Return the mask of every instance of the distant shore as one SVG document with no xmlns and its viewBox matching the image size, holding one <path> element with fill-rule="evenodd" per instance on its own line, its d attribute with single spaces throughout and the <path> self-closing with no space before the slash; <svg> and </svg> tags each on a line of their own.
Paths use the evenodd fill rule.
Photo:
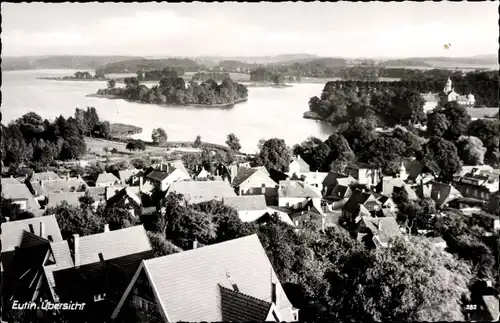
<svg viewBox="0 0 500 323">
<path fill-rule="evenodd" d="M 83 79 L 77 78 L 59 77 L 39 77 L 36 79 L 45 80 L 64 81 L 93 81 L 95 82 L 100 81 L 100 82 L 112 80 L 107 78 L 105 79 Z"/>
<path fill-rule="evenodd" d="M 277 84 L 262 82 L 257 82 L 253 83 L 245 84 L 246 87 L 257 87 L 262 88 L 266 87 L 277 88 L 282 88 L 293 87 L 293 85 L 289 84 Z"/>
<path fill-rule="evenodd" d="M 222 104 L 185 104 L 181 105 L 171 104 L 155 104 L 155 105 L 167 107 L 180 106 L 188 106 L 204 108 L 225 108 L 234 106 L 236 104 L 245 102 L 249 99 L 246 98 L 245 99 L 241 99 L 236 101 L 232 103 Z M 143 102 L 135 100 L 131 100 L 113 95 L 109 95 L 89 94 L 85 96 L 87 97 L 91 97 L 107 99 L 118 100 L 124 100 L 130 102 L 137 103 L 150 104 L 152 103 Z"/>
</svg>

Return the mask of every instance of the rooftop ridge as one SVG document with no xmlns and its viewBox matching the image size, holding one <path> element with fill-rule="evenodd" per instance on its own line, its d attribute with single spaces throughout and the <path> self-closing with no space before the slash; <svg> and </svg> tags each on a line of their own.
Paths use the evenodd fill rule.
<svg viewBox="0 0 500 323">
<path fill-rule="evenodd" d="M 208 249 L 209 248 L 214 248 L 219 246 L 222 244 L 230 243 L 236 241 L 248 240 L 256 238 L 258 239 L 258 237 L 256 233 L 242 237 L 226 241 L 216 243 L 204 246 L 203 248 L 198 248 L 177 253 L 163 256 L 146 260 L 142 260 L 145 262 L 145 265 L 155 263 L 165 259 L 169 257 L 168 259 L 172 259 L 174 257 L 179 257 L 184 255 L 187 253 L 193 253 L 203 251 Z M 260 244 L 260 239 L 259 242 Z"/>
</svg>

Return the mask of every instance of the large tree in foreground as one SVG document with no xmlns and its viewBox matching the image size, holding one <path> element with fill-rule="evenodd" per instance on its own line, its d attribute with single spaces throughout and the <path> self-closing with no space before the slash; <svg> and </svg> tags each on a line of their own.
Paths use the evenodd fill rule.
<svg viewBox="0 0 500 323">
<path fill-rule="evenodd" d="M 453 175 L 460 171 L 462 166 L 455 145 L 451 142 L 439 137 L 431 137 L 429 141 L 424 145 L 423 154 L 424 154 L 422 162 L 428 168 L 442 180 L 448 182 L 453 179 Z"/>
<path fill-rule="evenodd" d="M 260 166 L 264 166 L 268 169 L 273 169 L 284 172 L 287 172 L 291 159 L 291 155 L 290 150 L 283 139 L 273 138 L 268 140 L 264 143 L 260 152 L 257 156 L 257 162 Z"/>
<path fill-rule="evenodd" d="M 354 252 L 337 268 L 328 273 L 330 284 L 330 305 L 335 316 L 339 319 L 347 321 L 458 321 L 464 320 L 462 312 L 463 306 L 461 297 L 469 295 L 467 285 L 471 276 L 469 266 L 459 261 L 452 255 L 438 248 L 430 242 L 421 239 L 408 242 L 401 240 L 394 241 L 391 248 L 379 249 L 373 252 L 361 251 Z"/>
</svg>

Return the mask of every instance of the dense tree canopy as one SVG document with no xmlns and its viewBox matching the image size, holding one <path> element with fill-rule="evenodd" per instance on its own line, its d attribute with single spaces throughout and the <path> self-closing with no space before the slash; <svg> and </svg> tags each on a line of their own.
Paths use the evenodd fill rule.
<svg viewBox="0 0 500 323">
<path fill-rule="evenodd" d="M 234 133 L 230 133 L 227 137 L 226 143 L 232 151 L 237 152 L 241 149 L 241 146 L 239 140 Z"/>
<path fill-rule="evenodd" d="M 273 138 L 268 140 L 264 143 L 262 148 L 257 156 L 257 161 L 256 159 L 258 165 L 264 166 L 268 169 L 274 169 L 283 172 L 287 172 L 288 170 L 291 159 L 290 149 L 282 139 Z"/>
<path fill-rule="evenodd" d="M 467 137 L 468 136 L 460 136 L 456 144 L 458 153 L 460 158 L 465 165 L 482 165 L 484 162 L 484 157 L 487 149 L 483 147 L 483 143 L 479 138 L 471 136 Z"/>
<path fill-rule="evenodd" d="M 152 139 L 154 143 L 160 145 L 160 146 L 164 145 L 167 141 L 168 137 L 166 131 L 162 128 L 157 128 L 152 130 Z"/>
<path fill-rule="evenodd" d="M 195 82 L 191 82 L 186 85 L 184 79 L 180 77 L 165 77 L 160 79 L 159 84 L 149 88 L 143 84 L 136 78 L 125 78 L 125 88 L 110 88 L 98 90 L 97 95 L 111 96 L 133 101 L 155 104 L 192 105 L 198 104 L 203 105 L 222 105 L 233 104 L 247 99 L 248 93 L 247 89 L 244 85 L 234 82 L 228 78 L 224 79 L 219 85 L 215 80 L 209 79 L 199 84 Z"/>
<path fill-rule="evenodd" d="M 468 294 L 467 285 L 471 276 L 469 267 L 429 242 L 420 239 L 408 242 L 395 241 L 393 247 L 388 249 L 379 249 L 371 253 L 363 250 L 354 252 L 336 268 L 330 271 L 328 275 L 330 284 L 330 305 L 334 310 L 334 314 L 339 320 L 374 321 L 457 321 L 464 320 L 462 312 L 462 296 Z"/>
<path fill-rule="evenodd" d="M 424 145 L 423 154 L 424 154 L 422 162 L 428 168 L 437 176 L 445 182 L 449 182 L 453 179 L 453 175 L 460 171 L 462 166 L 460 159 L 459 160 L 457 149 L 453 143 L 439 137 L 431 137 L 428 142 Z"/>
</svg>

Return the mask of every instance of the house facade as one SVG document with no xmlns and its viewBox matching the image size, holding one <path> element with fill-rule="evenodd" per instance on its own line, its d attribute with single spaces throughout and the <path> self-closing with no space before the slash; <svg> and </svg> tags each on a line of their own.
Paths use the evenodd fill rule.
<svg viewBox="0 0 500 323">
<path fill-rule="evenodd" d="M 121 180 L 111 173 L 102 173 L 101 175 L 100 173 L 96 181 L 96 187 L 104 187 L 117 185 L 121 184 Z"/>
<path fill-rule="evenodd" d="M 302 159 L 300 155 L 299 155 L 292 157 L 292 160 L 289 165 L 289 169 L 288 174 L 291 178 L 294 174 L 298 177 L 300 178 L 301 174 L 308 173 L 312 170 L 310 170 L 310 166 Z"/>
<path fill-rule="evenodd" d="M 244 195 L 242 196 L 230 197 L 226 197 L 222 199 L 223 204 L 234 208 L 237 210 L 239 217 L 242 222 L 251 222 L 255 221 L 261 217 L 268 212 L 268 208 L 266 202 L 265 195 Z"/>
<path fill-rule="evenodd" d="M 282 207 L 286 207 L 292 209 L 302 209 L 308 202 L 312 201 L 316 205 L 321 205 L 321 196 L 315 189 L 311 187 L 307 184 L 301 181 L 293 180 L 286 180 L 280 182 L 278 192 L 278 206 Z"/>
<path fill-rule="evenodd" d="M 171 167 L 167 170 L 163 171 L 159 171 L 155 170 L 151 172 L 146 176 L 146 180 L 150 182 L 153 186 L 159 188 L 162 192 L 167 191 L 171 184 L 177 181 L 182 181 L 191 180 L 190 176 L 185 174 L 184 172 L 176 168 Z"/>
<path fill-rule="evenodd" d="M 235 178 L 233 180 L 232 185 L 238 195 L 265 195 L 268 204 L 273 204 L 273 202 L 277 196 L 277 188 L 278 184 L 273 180 L 271 178 L 268 173 L 258 168 L 252 168 L 240 167 Z"/>
</svg>

